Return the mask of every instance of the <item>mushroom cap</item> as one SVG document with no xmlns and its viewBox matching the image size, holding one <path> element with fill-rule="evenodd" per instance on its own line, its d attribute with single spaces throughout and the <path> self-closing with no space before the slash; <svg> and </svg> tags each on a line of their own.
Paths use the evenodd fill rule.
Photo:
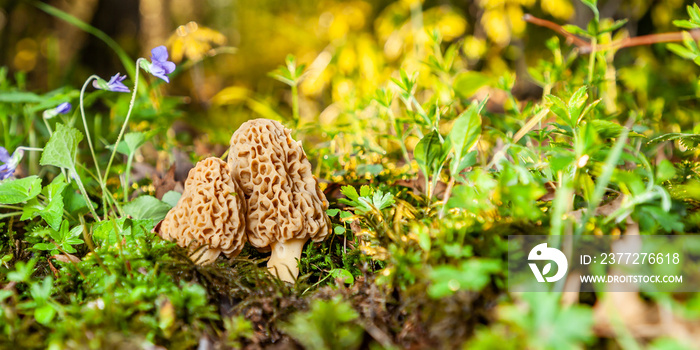
<svg viewBox="0 0 700 350">
<path fill-rule="evenodd" d="M 189 247 L 192 259 L 200 263 L 211 263 L 218 255 L 218 251 L 223 252 L 228 258 L 238 255 L 243 248 L 246 241 L 245 224 L 246 203 L 242 192 L 238 186 L 232 179 L 226 163 L 217 157 L 211 157 L 198 162 L 194 168 L 189 172 L 184 191 L 176 206 L 170 210 L 161 224 L 160 233 L 162 238 L 176 241 L 181 247 Z M 201 253 L 202 246 L 214 252 L 205 252 L 200 259 L 196 259 Z"/>
<path fill-rule="evenodd" d="M 247 229 L 248 239 L 251 244 L 260 250 L 268 250 L 272 242 L 285 242 L 292 239 L 311 239 L 316 242 L 322 241 L 329 232 L 329 221 L 326 211 L 328 203 L 318 185 L 318 181 L 312 174 L 311 166 L 300 143 L 293 140 L 290 135 L 290 130 L 283 127 L 279 122 L 266 119 L 257 119 L 244 122 L 231 138 L 228 163 L 233 178 L 241 186 L 248 204 Z"/>
</svg>

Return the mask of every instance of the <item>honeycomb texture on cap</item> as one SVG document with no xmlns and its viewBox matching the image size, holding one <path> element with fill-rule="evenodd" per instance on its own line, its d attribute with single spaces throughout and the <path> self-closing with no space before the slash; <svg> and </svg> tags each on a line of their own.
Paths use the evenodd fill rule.
<svg viewBox="0 0 700 350">
<path fill-rule="evenodd" d="M 202 246 L 212 249 L 219 250 L 228 257 L 236 256 L 242 249 L 246 241 L 245 224 L 246 203 L 241 190 L 232 179 L 226 163 L 219 158 L 211 157 L 198 162 L 194 168 L 190 170 L 185 185 L 184 191 L 176 206 L 170 210 L 161 224 L 160 233 L 164 239 L 176 241 L 180 246 L 189 248 L 192 253 Z"/>
<path fill-rule="evenodd" d="M 273 242 L 284 242 L 291 239 L 311 239 L 316 242 L 322 241 L 329 232 L 329 220 L 325 212 L 328 207 L 328 203 L 323 193 L 319 188 L 317 179 L 313 176 L 310 164 L 300 144 L 291 138 L 289 129 L 284 128 L 279 122 L 265 119 L 255 119 L 244 123 L 231 137 L 228 164 L 234 179 L 242 188 L 248 204 L 247 229 L 249 242 L 258 249 L 265 250 Z"/>
</svg>

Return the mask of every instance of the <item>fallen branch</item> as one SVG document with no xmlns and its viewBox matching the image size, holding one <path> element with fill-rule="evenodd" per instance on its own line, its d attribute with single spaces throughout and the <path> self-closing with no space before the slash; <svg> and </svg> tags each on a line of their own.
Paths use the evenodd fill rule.
<svg viewBox="0 0 700 350">
<path fill-rule="evenodd" d="M 597 45 L 595 51 L 604 51 L 612 49 L 617 49 L 636 46 L 649 45 L 659 43 L 678 42 L 683 40 L 683 32 L 674 32 L 646 35 L 630 38 L 626 38 L 614 41 L 608 44 L 601 45 Z M 526 13 L 523 18 L 526 22 L 550 29 L 565 37 L 567 42 L 576 45 L 581 53 L 585 54 L 593 52 L 593 48 L 590 42 L 580 38 L 564 29 L 563 27 L 553 22 L 536 17 Z M 700 40 L 700 30 L 696 29 L 687 31 L 694 40 Z"/>
</svg>

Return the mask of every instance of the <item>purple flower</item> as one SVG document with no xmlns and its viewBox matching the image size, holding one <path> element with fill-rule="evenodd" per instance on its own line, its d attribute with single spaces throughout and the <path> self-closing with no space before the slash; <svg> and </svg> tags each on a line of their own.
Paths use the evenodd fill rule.
<svg viewBox="0 0 700 350">
<path fill-rule="evenodd" d="M 66 102 L 62 103 L 55 108 L 56 112 L 60 114 L 65 114 L 69 113 L 72 107 L 72 106 L 69 102 Z"/>
<path fill-rule="evenodd" d="M 0 180 L 5 180 L 13 175 L 22 158 L 23 154 L 23 150 L 19 149 L 17 150 L 10 156 L 8 151 L 4 147 L 0 147 L 0 162 L 5 163 L 0 166 Z"/>
<path fill-rule="evenodd" d="M 175 70 L 176 66 L 173 62 L 167 60 L 169 56 L 166 47 L 161 45 L 151 50 L 151 59 L 152 61 L 148 70 L 153 75 L 169 83 L 169 79 L 167 75 L 171 73 Z"/>
<path fill-rule="evenodd" d="M 43 114 L 43 118 L 48 119 L 50 119 L 54 117 L 59 114 L 65 114 L 69 113 L 72 107 L 71 103 L 65 102 L 60 104 L 56 107 L 52 109 L 45 110 Z"/>
<path fill-rule="evenodd" d="M 93 81 L 93 86 L 98 89 L 116 92 L 126 92 L 126 93 L 130 92 L 129 88 L 121 82 L 126 79 L 127 75 L 120 76 L 120 72 L 110 78 L 109 82 L 107 82 L 103 79 L 99 78 Z"/>
</svg>

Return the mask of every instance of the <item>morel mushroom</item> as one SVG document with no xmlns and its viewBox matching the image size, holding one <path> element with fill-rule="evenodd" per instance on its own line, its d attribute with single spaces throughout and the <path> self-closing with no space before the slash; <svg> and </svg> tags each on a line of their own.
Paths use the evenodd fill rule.
<svg viewBox="0 0 700 350">
<path fill-rule="evenodd" d="M 249 242 L 260 251 L 272 251 L 268 264 L 268 268 L 272 274 L 287 282 L 294 283 L 299 272 L 296 260 L 300 259 L 303 246 L 310 239 L 316 242 L 322 241 L 329 233 L 329 219 L 325 211 L 329 205 L 325 196 L 319 188 L 317 179 L 313 176 L 310 164 L 300 144 L 291 138 L 289 129 L 284 128 L 279 122 L 265 119 L 256 119 L 245 123 L 232 135 L 228 157 L 228 163 L 233 178 L 241 186 L 248 204 L 247 231 Z"/>
<path fill-rule="evenodd" d="M 184 191 L 176 206 L 170 210 L 161 224 L 160 229 L 160 234 L 162 238 L 176 241 L 181 247 L 188 247 L 191 259 L 197 264 L 204 265 L 212 263 L 222 253 L 228 257 L 233 257 L 239 254 L 246 242 L 245 223 L 246 204 L 242 192 L 232 179 L 226 163 L 219 158 L 211 157 L 198 162 L 194 168 L 189 172 Z"/>
</svg>

